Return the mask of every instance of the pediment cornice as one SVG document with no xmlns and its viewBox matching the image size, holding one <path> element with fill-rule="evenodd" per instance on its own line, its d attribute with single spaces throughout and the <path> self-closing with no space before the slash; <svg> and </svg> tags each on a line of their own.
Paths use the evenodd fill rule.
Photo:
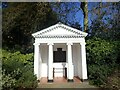
<svg viewBox="0 0 120 90">
<path fill-rule="evenodd" d="M 52 26 L 37 32 L 32 34 L 33 37 L 38 38 L 75 38 L 86 37 L 87 35 L 88 34 L 77 29 L 70 27 L 59 22 L 59 23 L 56 24 Z M 74 34 L 75 35 L 66 35 L 68 34 L 64 35 L 54 35 L 56 34 L 52 35 L 45 35 L 45 34 L 50 32 L 54 30 L 58 30 L 56 29 L 63 29 L 70 32 Z"/>
</svg>

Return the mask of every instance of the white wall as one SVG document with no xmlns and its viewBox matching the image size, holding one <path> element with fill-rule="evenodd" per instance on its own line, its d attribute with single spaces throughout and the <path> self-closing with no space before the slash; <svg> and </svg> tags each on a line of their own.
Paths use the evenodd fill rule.
<svg viewBox="0 0 120 90">
<path fill-rule="evenodd" d="M 80 78 L 81 74 L 80 76 L 81 72 L 80 65 L 81 65 L 80 60 L 80 44 L 76 43 L 78 44 L 73 44 L 72 47 L 72 53 L 73 59 L 72 57 L 74 68 L 74 76 L 79 76 Z M 42 72 L 41 77 L 47 77 L 48 75 L 47 70 L 48 66 L 47 68 L 48 56 L 48 45 L 46 44 L 41 44 L 40 47 L 41 52 L 42 66 L 42 70 L 41 74 Z M 53 50 L 56 51 L 58 47 L 59 48 L 62 48 L 63 51 L 66 51 L 66 61 L 67 59 L 67 45 L 65 43 L 57 44 L 57 43 L 53 45 Z M 57 63 L 53 63 L 53 67 L 58 68 L 60 67 L 61 69 L 63 66 L 63 64 L 65 64 L 65 67 L 67 67 L 67 63 Z M 56 78 L 57 77 L 59 77 L 63 76 L 64 72 L 62 73 L 55 73 Z"/>
<path fill-rule="evenodd" d="M 79 45 L 81 44 L 73 44 L 73 52 L 72 53 L 73 57 L 72 60 L 73 58 L 74 70 L 74 76 L 79 76 L 79 68 L 80 62 L 79 64 L 80 58 L 80 50 Z"/>
<path fill-rule="evenodd" d="M 48 56 L 48 48 L 47 44 L 43 44 L 39 45 L 41 46 L 40 50 L 41 48 L 41 52 L 42 64 L 42 69 L 41 72 L 42 70 L 41 75 L 43 77 L 47 77 L 47 70 L 48 66 L 47 68 Z"/>
<path fill-rule="evenodd" d="M 66 63 L 53 63 L 53 68 L 55 68 L 54 71 L 54 77 L 61 77 L 65 76 L 65 68 L 69 67 L 68 66 L 68 64 Z"/>
<path fill-rule="evenodd" d="M 78 50 L 79 55 L 78 58 L 79 58 L 78 63 L 78 75 L 80 79 L 82 75 L 82 68 L 80 67 L 82 67 L 81 54 L 81 47 L 79 43 L 78 48 L 79 52 Z"/>
<path fill-rule="evenodd" d="M 40 50 L 41 54 L 42 64 L 42 68 L 41 72 L 42 70 L 41 75 L 43 77 L 47 77 L 48 75 L 47 71 L 48 73 L 47 69 L 49 68 L 47 67 L 48 57 L 48 45 L 46 44 L 41 44 L 40 47 L 41 52 Z M 53 50 L 56 51 L 58 47 L 59 48 L 62 48 L 63 51 L 67 51 L 66 50 L 67 45 L 64 43 L 65 44 L 62 43 L 60 44 L 54 44 L 53 46 Z M 61 69 L 61 65 L 64 63 L 54 63 L 53 65 L 55 68 L 60 67 Z M 63 76 L 63 73 L 56 73 L 55 76 Z"/>
<path fill-rule="evenodd" d="M 64 68 L 68 66 L 67 65 L 66 63 L 53 63 L 53 68 L 55 68 L 54 73 L 54 77 L 61 77 L 65 76 L 65 72 Z M 67 46 L 66 43 L 55 43 L 53 47 L 53 50 L 56 51 L 57 51 L 57 48 L 62 48 L 62 51 L 66 51 L 67 50 Z M 66 54 L 67 56 L 67 53 Z M 67 61 L 67 60 L 66 59 L 66 61 Z"/>
<path fill-rule="evenodd" d="M 74 68 L 74 76 L 77 76 L 77 64 L 76 66 L 78 58 L 77 59 L 77 54 L 76 50 L 77 52 L 77 47 L 76 46 L 78 45 L 74 44 L 72 46 L 72 57 Z"/>
<path fill-rule="evenodd" d="M 58 43 L 60 44 L 56 43 L 53 45 L 53 50 L 56 51 L 57 51 L 57 48 L 62 48 L 62 51 L 66 51 L 67 45 L 64 43 Z"/>
</svg>

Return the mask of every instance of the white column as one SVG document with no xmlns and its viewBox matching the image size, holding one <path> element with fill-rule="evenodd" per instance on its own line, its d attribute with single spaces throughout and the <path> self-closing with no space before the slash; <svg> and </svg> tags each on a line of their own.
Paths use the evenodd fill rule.
<svg viewBox="0 0 120 90">
<path fill-rule="evenodd" d="M 70 46 L 74 44 L 70 43 L 67 43 L 67 49 L 68 51 L 67 52 L 68 56 L 67 54 L 68 58 L 68 75 L 67 73 L 68 77 L 68 80 L 73 80 L 73 72 L 74 74 L 73 69 L 72 56 L 72 46 Z"/>
<path fill-rule="evenodd" d="M 40 77 L 40 49 L 39 45 L 41 44 L 34 44 L 34 73 L 37 77 L 38 80 Z"/>
<path fill-rule="evenodd" d="M 49 48 L 48 52 L 49 50 L 48 57 L 48 82 L 51 81 L 53 81 L 53 43 L 48 43 L 49 47 Z"/>
<path fill-rule="evenodd" d="M 86 55 L 85 42 L 84 43 L 80 43 L 80 49 L 81 53 L 80 51 L 81 56 L 80 54 L 81 58 L 81 77 L 79 77 L 83 80 L 87 79 L 87 66 L 86 59 Z"/>
</svg>

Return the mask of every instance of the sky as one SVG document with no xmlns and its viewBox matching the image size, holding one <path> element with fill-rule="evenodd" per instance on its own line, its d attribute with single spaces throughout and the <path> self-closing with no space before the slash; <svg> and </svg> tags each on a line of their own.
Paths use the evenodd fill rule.
<svg viewBox="0 0 120 90">
<path fill-rule="evenodd" d="M 66 5 L 69 5 L 67 6 L 71 8 L 72 7 L 76 7 L 76 9 L 75 9 L 68 14 L 67 15 L 67 19 L 71 22 L 79 22 L 79 23 L 81 26 L 82 28 L 84 24 L 83 21 L 84 18 L 82 10 L 80 8 L 80 2 L 78 2 L 70 3 L 66 2 Z M 92 10 L 90 9 L 96 5 L 96 3 L 94 3 L 90 2 L 89 4 L 88 2 L 88 10 Z M 91 25 L 91 14 L 89 13 L 88 17 L 89 21 L 89 25 Z M 63 10 L 64 13 L 64 6 L 62 6 L 62 10 L 61 11 Z M 56 9 L 53 11 L 58 11 Z M 73 12 L 76 11 L 78 12 Z M 58 12 L 59 14 L 59 11 Z"/>
</svg>

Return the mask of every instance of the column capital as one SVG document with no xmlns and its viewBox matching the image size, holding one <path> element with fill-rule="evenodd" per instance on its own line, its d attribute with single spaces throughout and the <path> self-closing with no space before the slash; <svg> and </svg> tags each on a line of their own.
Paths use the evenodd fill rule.
<svg viewBox="0 0 120 90">
<path fill-rule="evenodd" d="M 72 42 L 68 42 L 67 45 L 73 45 L 73 43 Z"/>
<path fill-rule="evenodd" d="M 40 43 L 35 43 L 32 45 L 38 45 L 39 47 Z"/>
<path fill-rule="evenodd" d="M 47 45 L 54 45 L 54 43 L 47 43 Z"/>
<path fill-rule="evenodd" d="M 47 45 L 54 45 L 54 43 L 47 43 Z"/>
<path fill-rule="evenodd" d="M 86 42 L 80 42 L 80 45 L 86 45 Z"/>
</svg>

